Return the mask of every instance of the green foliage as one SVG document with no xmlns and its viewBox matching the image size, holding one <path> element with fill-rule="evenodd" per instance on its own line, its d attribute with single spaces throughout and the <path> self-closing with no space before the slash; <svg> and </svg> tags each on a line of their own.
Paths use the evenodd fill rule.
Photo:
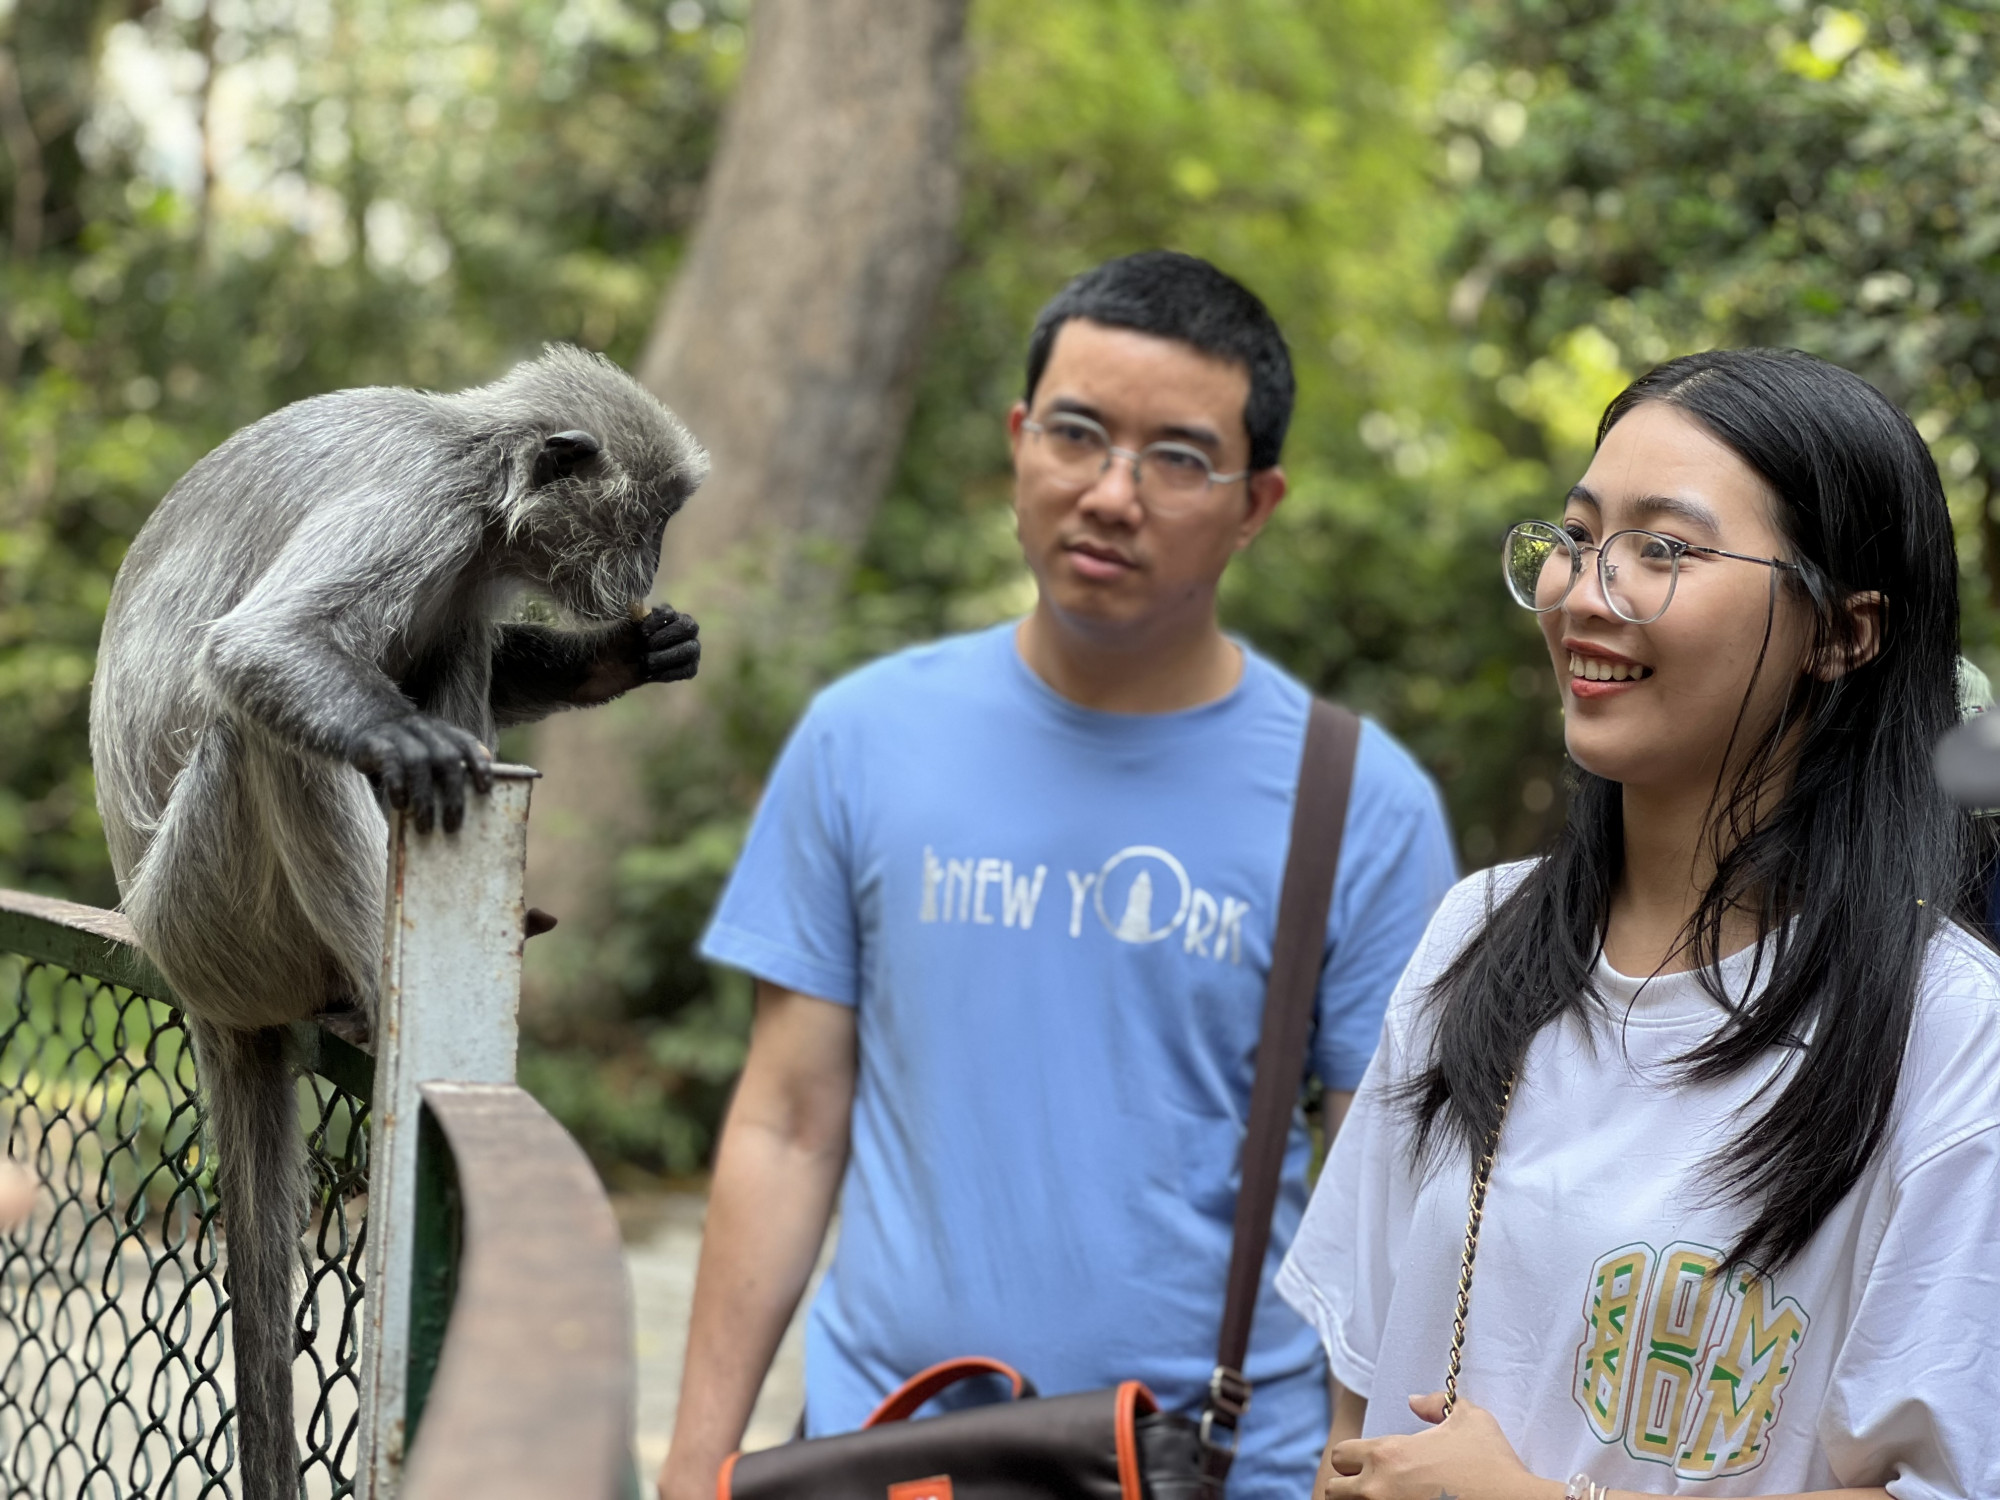
<svg viewBox="0 0 2000 1500">
<path fill-rule="evenodd" d="M 693 212 L 722 99 L 741 62 L 740 11 L 562 0 L 352 0 L 337 7 L 127 6 L 0 0 L 0 49 L 19 59 L 26 108 L 38 127 L 38 162 L 0 150 L 0 209 L 13 253 L 0 263 L 0 881 L 109 906 L 116 899 L 93 806 L 85 737 L 86 689 L 112 575 L 134 531 L 189 463 L 240 425 L 298 397 L 344 386 L 389 383 L 455 387 L 500 372 L 553 337 L 604 349 L 630 364 L 643 338 Z M 565 1093 L 564 1079 L 599 1075 L 592 1055 L 530 1051 L 523 1069 L 603 1155 L 695 1165 L 723 1083 L 733 1074 L 743 1022 L 717 1023 L 737 1053 L 664 1051 L 650 1074 L 673 1083 L 671 1108 L 642 1113 L 644 1140 L 619 1124 L 617 1078 Z M 46 182 L 33 234 L 25 237 L 15 202 L 24 169 Z M 196 127 L 207 111 L 216 147 L 204 172 Z M 695 986 L 684 943 L 665 982 Z"/>
<path fill-rule="evenodd" d="M 1632 375 L 1671 354 L 1721 343 L 1797 344 L 1854 366 L 1910 408 L 1936 449 L 1962 527 L 1969 640 L 1991 647 L 1994 613 L 1981 565 L 2000 578 L 1987 499 L 1994 350 L 1997 146 L 1991 42 L 1972 7 L 1920 4 L 1852 11 L 1694 0 L 1650 6 L 1493 0 L 1441 17 L 1421 5 L 1017 5 L 977 9 L 962 260 L 946 288 L 899 474 L 868 544 L 845 622 L 852 657 L 1008 616 L 1032 598 L 1012 543 L 1000 412 L 1018 395 L 1023 336 L 1036 308 L 1065 277 L 1105 256 L 1160 243 L 1210 256 L 1260 291 L 1289 330 L 1302 391 L 1287 461 L 1294 489 L 1271 530 L 1233 570 L 1224 601 L 1230 623 L 1301 676 L 1378 716 L 1418 751 L 1446 789 L 1468 863 L 1527 851 L 1546 834 L 1562 769 L 1556 697 L 1538 635 L 1495 587 L 1494 548 L 1508 522 L 1547 510 L 1587 462 L 1598 412 Z M 686 881 L 652 886 L 636 910 L 677 944 L 696 931 L 721 878 L 720 848 L 702 841 L 667 861 Z M 665 1025 L 699 988 L 633 990 L 634 1011 Z"/>
<path fill-rule="evenodd" d="M 1293 489 L 1270 530 L 1231 571 L 1224 598 L 1226 622 L 1314 686 L 1341 696 L 1402 734 L 1441 777 L 1474 859 L 1527 848 L 1539 837 L 1557 760 L 1549 745 L 1553 694 L 1536 662 L 1537 642 L 1491 588 L 1491 548 L 1531 489 L 1489 439 L 1458 424 L 1459 379 L 1433 266 L 1454 226 L 1450 203 L 1439 192 L 1428 116 L 1443 39 L 1433 7 L 1368 0 L 1306 6 L 1258 3 L 987 6 L 976 11 L 963 260 L 946 288 L 902 465 L 857 581 L 857 606 L 876 620 L 900 606 L 908 634 L 928 634 L 1005 617 L 1033 600 L 1012 539 L 1001 413 L 1019 395 L 1025 332 L 1038 308 L 1066 278 L 1108 256 L 1161 244 L 1212 258 L 1271 304 L 1292 345 L 1301 391 L 1285 458 Z M 1522 781 L 1542 783 L 1531 811 L 1516 800 Z"/>
<path fill-rule="evenodd" d="M 2000 447 L 2000 46 L 1991 6 L 1921 0 L 1814 9 L 1759 0 L 1670 0 L 1641 7 L 1568 0 L 1512 0 L 1469 7 L 1459 46 L 1464 61 L 1436 102 L 1448 163 L 1463 186 L 1454 265 L 1456 311 L 1477 339 L 1468 356 L 1479 423 L 1561 475 L 1581 466 L 1595 405 L 1629 376 L 1674 353 L 1723 344 L 1803 347 L 1864 374 L 1913 414 L 1938 460 L 1958 524 L 1969 643 L 1991 665 L 2000 646 L 2000 535 L 1988 503 Z"/>
<path fill-rule="evenodd" d="M 24 109 L 38 130 L 29 162 L 0 149 L 0 193 L 11 249 L 0 275 L 0 882 L 108 905 L 115 899 L 92 802 L 85 738 L 86 689 L 112 573 L 142 518 L 188 464 L 235 428 L 292 399 L 343 386 L 383 382 L 448 388 L 493 376 L 549 338 L 568 338 L 633 359 L 693 208 L 723 94 L 739 64 L 743 33 L 730 21 L 675 31 L 657 8 L 598 6 L 587 14 L 558 0 L 426 5 L 370 0 L 333 7 L 217 7 L 212 26 L 197 0 L 115 20 L 127 7 L 24 0 L 0 7 L 0 50 L 19 60 Z M 193 129 L 206 110 L 219 138 L 206 173 Z M 37 213 L 24 215 L 16 200 L 23 173 L 44 180 Z"/>
<path fill-rule="evenodd" d="M 973 11 L 961 247 L 934 319 L 905 450 L 832 632 L 709 682 L 710 732 L 662 748 L 648 769 L 656 838 L 624 856 L 608 957 L 620 1008 L 528 1039 L 522 1075 L 602 1160 L 682 1173 L 704 1160 L 749 1022 L 749 987 L 691 954 L 777 747 L 816 682 L 883 649 L 1016 614 L 1033 598 L 1012 538 L 1004 427 L 1033 313 L 1066 277 L 1108 255 L 1163 244 L 1210 256 L 1262 294 L 1288 330 L 1301 378 L 1286 505 L 1226 584 L 1227 622 L 1306 680 L 1381 718 L 1439 775 L 1470 864 L 1528 850 L 1546 833 L 1561 767 L 1556 698 L 1537 634 L 1498 589 L 1493 553 L 1507 522 L 1546 510 L 1585 464 L 1598 411 L 1628 376 L 1670 354 L 1719 343 L 1799 344 L 1860 369 L 1916 415 L 1945 472 L 1965 556 L 1968 637 L 2000 668 L 2000 531 L 1987 505 L 2000 449 L 2000 95 L 1989 6 L 1922 0 L 1810 9 L 1799 0 L 1473 0 L 1456 8 L 1388 0 L 982 0 Z M 83 748 L 84 692 L 111 573 L 138 522 L 180 471 L 231 429 L 299 395 L 373 381 L 449 386 L 488 377 L 551 336 L 634 358 L 680 249 L 743 41 L 740 6 L 651 0 L 351 0 L 336 6 L 207 6 L 0 0 L 0 47 L 16 58 L 40 159 L 0 154 L 0 843 L 0 882 L 111 900 Z M 17 187 L 40 173 L 39 213 L 22 218 Z M 198 145 L 204 109 L 216 142 L 205 170 Z"/>
<path fill-rule="evenodd" d="M 994 622 L 1025 610 L 1034 597 L 1013 538 L 1004 414 L 1019 393 L 1026 332 L 1039 306 L 1071 275 L 1111 255 L 1163 244 L 1213 258 L 1264 295 L 1289 333 L 1303 388 L 1287 456 L 1295 492 L 1231 579 L 1229 622 L 1294 669 L 1407 730 L 1431 710 L 1439 761 L 1474 786 L 1483 776 L 1447 759 L 1455 719 L 1534 744 L 1547 760 L 1545 717 L 1515 693 L 1514 655 L 1535 639 L 1493 601 L 1483 609 L 1505 645 L 1495 665 L 1490 640 L 1462 641 L 1445 627 L 1462 608 L 1433 585 L 1440 570 L 1456 581 L 1466 535 L 1499 537 L 1493 500 L 1424 486 L 1444 441 L 1414 416 L 1400 472 L 1361 436 L 1370 412 L 1420 412 L 1449 397 L 1453 375 L 1432 353 L 1438 297 L 1422 273 L 1449 224 L 1430 185 L 1422 105 L 1438 38 L 1429 7 L 1376 0 L 1302 6 L 1279 0 L 1206 0 L 1078 6 L 1051 0 L 974 6 L 960 256 L 941 295 L 900 465 L 859 562 L 835 639 L 805 643 L 806 660 L 757 664 L 764 686 L 732 682 L 720 694 L 731 720 L 764 722 L 775 687 L 782 730 L 811 680 L 911 641 Z M 713 1017 L 708 978 L 685 961 L 724 879 L 751 801 L 730 789 L 717 815 L 714 780 L 684 775 L 698 749 L 674 748 L 678 804 L 659 823 L 659 846 L 633 851 L 620 872 L 636 947 L 625 966 L 627 1011 L 637 1036 L 694 1035 Z M 732 775 L 760 775 L 780 736 L 739 737 Z M 1480 551 L 1480 586 L 1496 570 Z"/>
</svg>

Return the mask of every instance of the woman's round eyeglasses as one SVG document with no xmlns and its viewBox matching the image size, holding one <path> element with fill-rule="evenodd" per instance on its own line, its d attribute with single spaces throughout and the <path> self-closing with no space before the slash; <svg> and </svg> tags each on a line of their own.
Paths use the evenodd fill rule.
<svg viewBox="0 0 2000 1500">
<path fill-rule="evenodd" d="M 1245 478 L 1249 470 L 1218 475 L 1206 454 L 1190 444 L 1172 441 L 1153 442 L 1136 451 L 1113 445 L 1106 430 L 1094 420 L 1074 413 L 1056 412 L 1043 420 L 1023 419 L 1021 428 L 1038 436 L 1051 479 L 1066 487 L 1086 489 L 1107 472 L 1114 458 L 1124 458 L 1132 464 L 1134 486 L 1146 508 L 1160 515 L 1180 514 L 1201 504 L 1211 486 Z"/>
<path fill-rule="evenodd" d="M 1563 527 L 1532 520 L 1512 526 L 1503 543 L 1503 569 L 1509 592 L 1518 604 L 1540 615 L 1553 611 L 1566 601 L 1582 574 L 1584 553 L 1596 551 L 1599 590 L 1615 615 L 1633 624 L 1649 624 L 1662 616 L 1673 598 L 1682 556 L 1691 553 L 1756 563 L 1775 569 L 1800 571 L 1794 563 L 1691 544 L 1648 531 L 1633 529 L 1617 531 L 1598 544 L 1584 542 Z"/>
</svg>

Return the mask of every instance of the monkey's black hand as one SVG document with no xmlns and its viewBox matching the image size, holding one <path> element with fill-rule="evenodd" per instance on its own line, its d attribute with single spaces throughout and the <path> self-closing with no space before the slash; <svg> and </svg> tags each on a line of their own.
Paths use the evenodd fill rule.
<svg viewBox="0 0 2000 1500">
<path fill-rule="evenodd" d="M 675 611 L 669 605 L 653 608 L 638 623 L 644 659 L 638 665 L 642 682 L 669 682 L 685 680 L 696 675 L 700 657 L 699 626 L 692 616 Z"/>
<path fill-rule="evenodd" d="M 481 795 L 492 792 L 492 755 L 476 737 L 457 727 L 425 715 L 414 713 L 361 730 L 351 741 L 349 762 L 364 773 L 389 807 L 410 812 L 420 832 L 429 832 L 441 818 L 445 832 L 456 832 L 463 823 L 468 779 Z"/>
</svg>

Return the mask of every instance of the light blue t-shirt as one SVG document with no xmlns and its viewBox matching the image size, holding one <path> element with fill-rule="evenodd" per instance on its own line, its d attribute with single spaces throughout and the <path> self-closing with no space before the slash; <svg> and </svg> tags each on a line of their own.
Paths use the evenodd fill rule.
<svg viewBox="0 0 2000 1500">
<path fill-rule="evenodd" d="M 1308 705 L 1306 690 L 1247 648 L 1240 685 L 1216 703 L 1165 715 L 1116 715 L 1081 708 L 1053 692 L 1019 659 L 1010 625 L 903 652 L 868 666 L 821 692 L 784 750 L 701 952 L 777 985 L 857 1008 L 859 1068 L 836 1258 L 810 1313 L 806 1416 L 813 1435 L 852 1429 L 906 1377 L 945 1358 L 979 1353 L 1012 1362 L 1049 1395 L 1141 1378 L 1170 1410 L 1197 1411 L 1214 1359 L 1258 1033 Z M 1376 1045 L 1385 1003 L 1455 872 L 1436 789 L 1403 749 L 1371 723 L 1362 736 L 1330 920 L 1310 1065 L 1330 1090 L 1353 1090 Z M 1231 1498 L 1305 1494 L 1327 1429 L 1325 1365 L 1316 1335 L 1269 1288 L 1304 1211 L 1308 1138 L 1295 1123 L 1246 1371 L 1256 1387 L 1230 1484 Z"/>
</svg>

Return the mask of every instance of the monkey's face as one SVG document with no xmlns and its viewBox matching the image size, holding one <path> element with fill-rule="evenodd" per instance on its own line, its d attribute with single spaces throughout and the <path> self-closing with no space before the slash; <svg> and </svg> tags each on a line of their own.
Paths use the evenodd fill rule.
<svg viewBox="0 0 2000 1500">
<path fill-rule="evenodd" d="M 557 605 L 581 621 L 607 623 L 628 618 L 632 603 L 642 600 L 652 587 L 660 556 L 657 536 L 650 543 L 633 546 L 609 542 L 573 546 L 551 556 L 544 584 Z"/>
<path fill-rule="evenodd" d="M 550 494 L 537 508 L 535 535 L 542 565 L 540 581 L 561 608 L 583 621 L 608 622 L 626 618 L 631 602 L 642 599 L 651 588 L 658 568 L 665 517 L 648 515 L 643 508 L 608 504 L 602 485 L 591 489 L 576 487 Z"/>
<path fill-rule="evenodd" d="M 582 621 L 610 622 L 627 618 L 628 608 L 652 589 L 666 523 L 708 475 L 708 455 L 677 418 L 628 375 L 603 357 L 553 345 L 539 359 L 519 365 L 505 380 L 464 397 L 506 442 L 501 568 L 529 587 L 546 591 L 556 605 Z"/>
<path fill-rule="evenodd" d="M 693 485 L 685 483 L 685 464 L 672 464 L 663 477 L 651 462 L 629 467 L 591 432 L 568 429 L 544 439 L 530 462 L 531 499 L 517 514 L 514 538 L 532 582 L 543 585 L 560 608 L 584 621 L 609 622 L 626 618 L 630 605 L 649 592 L 658 568 L 664 527 Z"/>
</svg>

